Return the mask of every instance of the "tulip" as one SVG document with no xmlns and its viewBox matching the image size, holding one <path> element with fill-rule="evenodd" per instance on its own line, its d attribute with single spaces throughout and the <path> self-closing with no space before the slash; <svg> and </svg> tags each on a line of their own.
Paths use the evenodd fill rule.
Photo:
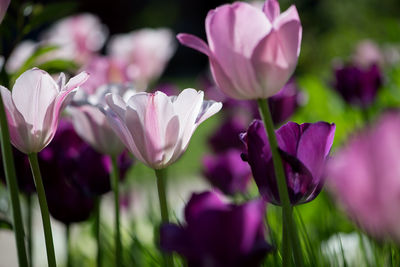
<svg viewBox="0 0 400 267">
<path fill-rule="evenodd" d="M 381 239 L 390 239 L 400 243 L 400 230 L 399 226 L 400 212 L 398 208 L 400 204 L 400 170 L 399 166 L 400 150 L 400 141 L 399 137 L 400 127 L 400 115 L 397 113 L 390 113 L 384 115 L 374 126 L 354 135 L 346 145 L 338 151 L 332 159 L 328 161 L 326 172 L 327 188 L 332 192 L 338 202 L 355 222 L 370 234 Z"/>
<path fill-rule="evenodd" d="M 246 163 L 242 161 L 240 157 L 241 151 L 239 150 L 232 149 L 220 154 L 213 156 L 207 156 L 203 158 L 204 171 L 203 172 L 206 179 L 214 186 L 220 190 L 227 195 L 234 195 L 237 193 L 245 193 L 249 184 L 250 179 L 251 175 L 251 171 L 249 167 Z"/>
<path fill-rule="evenodd" d="M 297 124 L 290 121 L 276 131 L 279 152 L 282 157 L 290 201 L 292 205 L 300 204 L 308 202 L 314 199 L 318 195 L 322 188 L 324 182 L 322 172 L 331 147 L 333 142 L 335 129 L 335 125 L 324 122 Z M 247 148 L 247 152 L 242 156 L 249 164 L 260 193 L 266 200 L 276 205 L 281 205 L 280 201 L 275 175 L 270 146 L 265 132 L 263 123 L 259 120 L 255 120 L 241 137 Z"/>
<path fill-rule="evenodd" d="M 86 13 L 65 18 L 59 21 L 49 30 L 42 36 L 41 40 L 46 44 L 59 46 L 59 49 L 50 55 L 49 54 L 50 59 L 59 58 L 74 60 L 81 64 L 85 64 L 93 57 L 95 52 L 99 51 L 103 46 L 107 37 L 107 28 L 101 24 L 99 18 L 92 14 Z"/>
<path fill-rule="evenodd" d="M 246 266 L 251 267 L 260 266 L 262 259 L 272 247 L 265 241 L 264 232 L 264 225 L 265 203 L 261 200 L 255 200 L 239 205 L 235 205 L 224 203 L 219 195 L 213 192 L 205 192 L 198 194 L 193 194 L 185 209 L 185 215 L 186 223 L 180 226 L 172 224 L 165 224 L 161 226 L 161 233 L 160 242 L 161 248 L 165 251 L 170 252 L 174 251 L 186 258 L 189 267 L 205 267 L 209 266 L 222 267 L 233 267 Z"/>
<path fill-rule="evenodd" d="M 283 122 L 287 120 L 295 111 L 299 105 L 299 92 L 295 82 L 292 78 L 277 94 L 269 98 L 268 101 L 271 112 L 272 118 L 275 125 Z"/>
<path fill-rule="evenodd" d="M 111 57 L 125 62 L 129 67 L 129 75 L 140 89 L 145 90 L 148 84 L 158 78 L 164 70 L 169 60 L 175 52 L 175 45 L 172 32 L 168 29 L 161 28 L 159 29 L 143 29 L 126 34 L 115 35 L 111 39 L 108 48 L 108 52 Z"/>
<path fill-rule="evenodd" d="M 267 0 L 262 11 L 248 3 L 238 2 L 221 6 L 209 12 L 206 19 L 206 30 L 208 45 L 200 39 L 192 35 L 180 33 L 177 37 L 182 44 L 197 50 L 209 57 L 212 72 L 214 79 L 221 90 L 230 97 L 238 99 L 258 99 L 270 97 L 276 93 L 282 88 L 294 71 L 299 56 L 302 31 L 300 20 L 295 6 L 291 6 L 288 10 L 281 14 L 278 0 Z"/>
<path fill-rule="evenodd" d="M 208 140 L 209 145 L 210 145 L 214 152 L 219 153 L 232 149 L 244 150 L 243 144 L 238 136 L 246 129 L 246 122 L 238 116 L 231 116 L 223 121 L 221 125 Z"/>
<path fill-rule="evenodd" d="M 382 84 L 382 75 L 378 66 L 379 65 L 373 65 L 365 69 L 355 66 L 349 65 L 335 70 L 335 78 L 336 76 L 335 87 L 336 91 L 342 96 L 344 100 L 350 104 L 359 106 L 366 107 L 372 104 L 376 97 L 378 90 Z"/>
<path fill-rule="evenodd" d="M 1 23 L 5 15 L 11 0 L 0 0 L 0 23 Z"/>
<path fill-rule="evenodd" d="M 384 63 L 384 57 L 383 53 L 379 47 L 374 41 L 370 40 L 363 40 L 358 43 L 354 52 L 352 56 L 352 61 L 358 66 L 363 67 L 361 68 L 366 68 L 370 67 L 375 64 L 381 67 Z"/>
<path fill-rule="evenodd" d="M 60 114 L 72 98 L 78 87 L 88 79 L 88 74 L 84 72 L 74 77 L 65 85 L 65 74 L 61 74 L 57 82 L 46 72 L 36 68 L 34 68 L 23 73 L 16 81 L 11 93 L 7 88 L 0 86 L 0 91 L 4 102 L 10 134 L 11 142 L 17 149 L 26 154 L 35 153 L 40 151 L 50 143 L 57 129 Z"/>
<path fill-rule="evenodd" d="M 33 41 L 29 40 L 25 40 L 18 44 L 14 50 L 13 50 L 8 59 L 5 66 L 6 71 L 10 74 L 13 73 L 17 72 L 24 64 L 35 51 L 38 47 L 38 44 Z"/>
<path fill-rule="evenodd" d="M 104 111 L 111 126 L 124 144 L 138 159 L 153 169 L 162 169 L 176 161 L 183 153 L 186 149 L 190 140 L 191 136 L 200 123 L 216 113 L 221 109 L 222 104 L 214 101 L 203 101 L 203 92 L 192 89 L 185 89 L 177 96 L 173 96 L 169 97 L 162 92 L 148 93 L 138 93 L 134 95 L 126 103 L 118 94 L 112 94 L 106 95 L 106 101 L 109 107 Z"/>
</svg>

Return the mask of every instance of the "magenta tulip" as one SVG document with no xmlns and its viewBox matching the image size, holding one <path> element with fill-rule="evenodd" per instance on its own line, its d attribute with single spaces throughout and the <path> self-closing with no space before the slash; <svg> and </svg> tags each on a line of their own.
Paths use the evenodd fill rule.
<svg viewBox="0 0 400 267">
<path fill-rule="evenodd" d="M 111 126 L 128 149 L 142 162 L 154 169 L 161 169 L 176 161 L 183 153 L 186 149 L 192 135 L 197 127 L 205 120 L 216 113 L 221 109 L 222 104 L 218 102 L 203 100 L 203 92 L 192 89 L 185 89 L 177 96 L 173 96 L 169 97 L 165 94 L 159 91 L 152 93 L 138 93 L 134 95 L 126 103 L 118 94 L 112 94 L 106 95 L 106 101 L 109 107 L 105 112 L 109 121 Z"/>
<path fill-rule="evenodd" d="M 72 98 L 78 87 L 88 79 L 88 74 L 84 72 L 70 79 L 68 83 L 65 83 L 65 75 L 61 74 L 57 82 L 46 72 L 36 68 L 34 68 L 23 73 L 16 81 L 11 93 L 7 88 L 0 86 L 1 93 L 5 107 L 10 134 L 12 144 L 22 152 L 28 154 L 40 151 L 50 143 L 56 131 L 61 111 L 62 111 Z"/>
<path fill-rule="evenodd" d="M 208 56 L 209 58 L 214 79 L 221 90 L 230 97 L 238 99 L 256 99 L 270 97 L 279 91 L 288 80 L 295 69 L 300 51 L 302 28 L 296 7 L 292 6 L 281 15 L 278 0 L 266 0 L 263 11 L 247 3 L 239 2 L 223 5 L 209 12 L 205 21 L 208 45 L 197 37 L 187 34 L 180 34 L 176 37 L 182 44 L 197 50 Z"/>
</svg>

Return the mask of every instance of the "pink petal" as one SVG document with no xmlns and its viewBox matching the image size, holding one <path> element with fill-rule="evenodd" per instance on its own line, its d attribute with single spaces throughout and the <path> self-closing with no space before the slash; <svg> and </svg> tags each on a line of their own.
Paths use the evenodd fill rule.
<svg viewBox="0 0 400 267">
<path fill-rule="evenodd" d="M 277 0 L 266 0 L 264 4 L 263 11 L 270 21 L 272 23 L 279 17 L 280 13 L 280 6 Z"/>
<path fill-rule="evenodd" d="M 211 52 L 207 44 L 202 40 L 196 36 L 190 34 L 186 34 L 182 33 L 177 35 L 177 39 L 178 39 L 180 43 L 186 46 L 194 49 L 210 57 L 211 57 Z"/>
</svg>

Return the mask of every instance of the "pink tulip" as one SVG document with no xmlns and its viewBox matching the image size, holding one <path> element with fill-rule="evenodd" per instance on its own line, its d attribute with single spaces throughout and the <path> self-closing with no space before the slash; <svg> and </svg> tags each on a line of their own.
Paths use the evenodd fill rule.
<svg viewBox="0 0 400 267">
<path fill-rule="evenodd" d="M 65 75 L 61 74 L 57 82 L 46 72 L 36 68 L 34 68 L 23 73 L 16 81 L 11 93 L 7 88 L 0 86 L 0 90 L 5 107 L 10 134 L 12 144 L 22 152 L 28 154 L 40 151 L 50 143 L 56 131 L 60 115 L 62 111 L 72 98 L 78 87 L 88 79 L 88 74 L 84 72 L 72 78 L 65 85 Z"/>
<path fill-rule="evenodd" d="M 35 51 L 38 48 L 38 44 L 33 41 L 29 40 L 25 40 L 18 44 L 11 54 L 7 61 L 5 66 L 7 73 L 11 74 L 17 72 L 24 64 Z"/>
<path fill-rule="evenodd" d="M 113 58 L 126 62 L 129 66 L 128 72 L 130 78 L 135 82 L 137 87 L 146 90 L 147 85 L 152 81 L 156 79 L 161 75 L 169 60 L 175 51 L 175 44 L 171 30 L 160 28 L 162 29 L 144 29 L 125 34 L 115 35 L 110 41 L 108 49 L 109 55 Z"/>
<path fill-rule="evenodd" d="M 110 94 L 106 96 L 106 101 L 109 107 L 106 111 L 107 118 L 114 130 L 125 145 L 138 159 L 150 167 L 156 169 L 161 169 L 175 162 L 183 153 L 186 149 L 191 137 L 198 125 L 208 118 L 216 113 L 222 108 L 222 104 L 218 102 L 203 100 L 203 92 L 192 89 L 185 89 L 177 96 L 173 96 L 169 97 L 165 94 L 159 91 L 152 93 L 138 93 L 134 95 L 126 102 L 119 96 L 115 94 Z"/>
<path fill-rule="evenodd" d="M 205 21 L 208 45 L 198 37 L 188 34 L 180 34 L 176 37 L 182 44 L 197 50 L 209 57 L 212 72 L 214 79 L 221 90 L 230 97 L 238 99 L 250 99 L 267 98 L 277 93 L 289 79 L 295 69 L 300 51 L 302 28 L 296 7 L 292 6 L 282 14 L 277 0 L 267 0 L 262 11 L 248 3 L 240 2 L 223 5 L 209 12 Z"/>
<path fill-rule="evenodd" d="M 85 13 L 62 19 L 57 23 L 43 36 L 42 41 L 47 44 L 60 46 L 54 53 L 49 53 L 48 57 L 52 59 L 59 58 L 74 60 L 81 64 L 87 63 L 94 54 L 96 52 L 100 50 L 104 44 L 107 37 L 108 32 L 104 25 L 102 25 L 98 17 L 89 13 Z"/>
<path fill-rule="evenodd" d="M 7 10 L 10 3 L 10 0 L 0 0 L 0 23 L 1 23 L 5 15 Z"/>
<path fill-rule="evenodd" d="M 105 85 L 97 89 L 95 94 L 89 95 L 85 99 L 78 102 L 74 105 L 69 107 L 68 111 L 71 116 L 75 130 L 79 136 L 101 154 L 117 156 L 123 151 L 124 146 L 111 127 L 105 115 L 101 110 L 105 105 L 105 95 L 109 93 L 115 93 L 121 96 L 134 93 L 132 89 L 122 86 Z"/>
</svg>

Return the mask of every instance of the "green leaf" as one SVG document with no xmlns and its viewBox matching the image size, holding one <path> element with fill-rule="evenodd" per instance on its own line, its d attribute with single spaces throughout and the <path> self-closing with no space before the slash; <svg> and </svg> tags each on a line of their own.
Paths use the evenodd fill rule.
<svg viewBox="0 0 400 267">
<path fill-rule="evenodd" d="M 13 229 L 11 221 L 10 222 L 7 218 L 3 217 L 4 216 L 0 214 L 0 229 L 12 230 Z"/>
<path fill-rule="evenodd" d="M 70 60 L 60 59 L 54 59 L 41 64 L 37 66 L 39 68 L 46 71 L 51 74 L 63 72 L 70 72 L 77 69 L 77 65 L 74 61 Z"/>
</svg>

